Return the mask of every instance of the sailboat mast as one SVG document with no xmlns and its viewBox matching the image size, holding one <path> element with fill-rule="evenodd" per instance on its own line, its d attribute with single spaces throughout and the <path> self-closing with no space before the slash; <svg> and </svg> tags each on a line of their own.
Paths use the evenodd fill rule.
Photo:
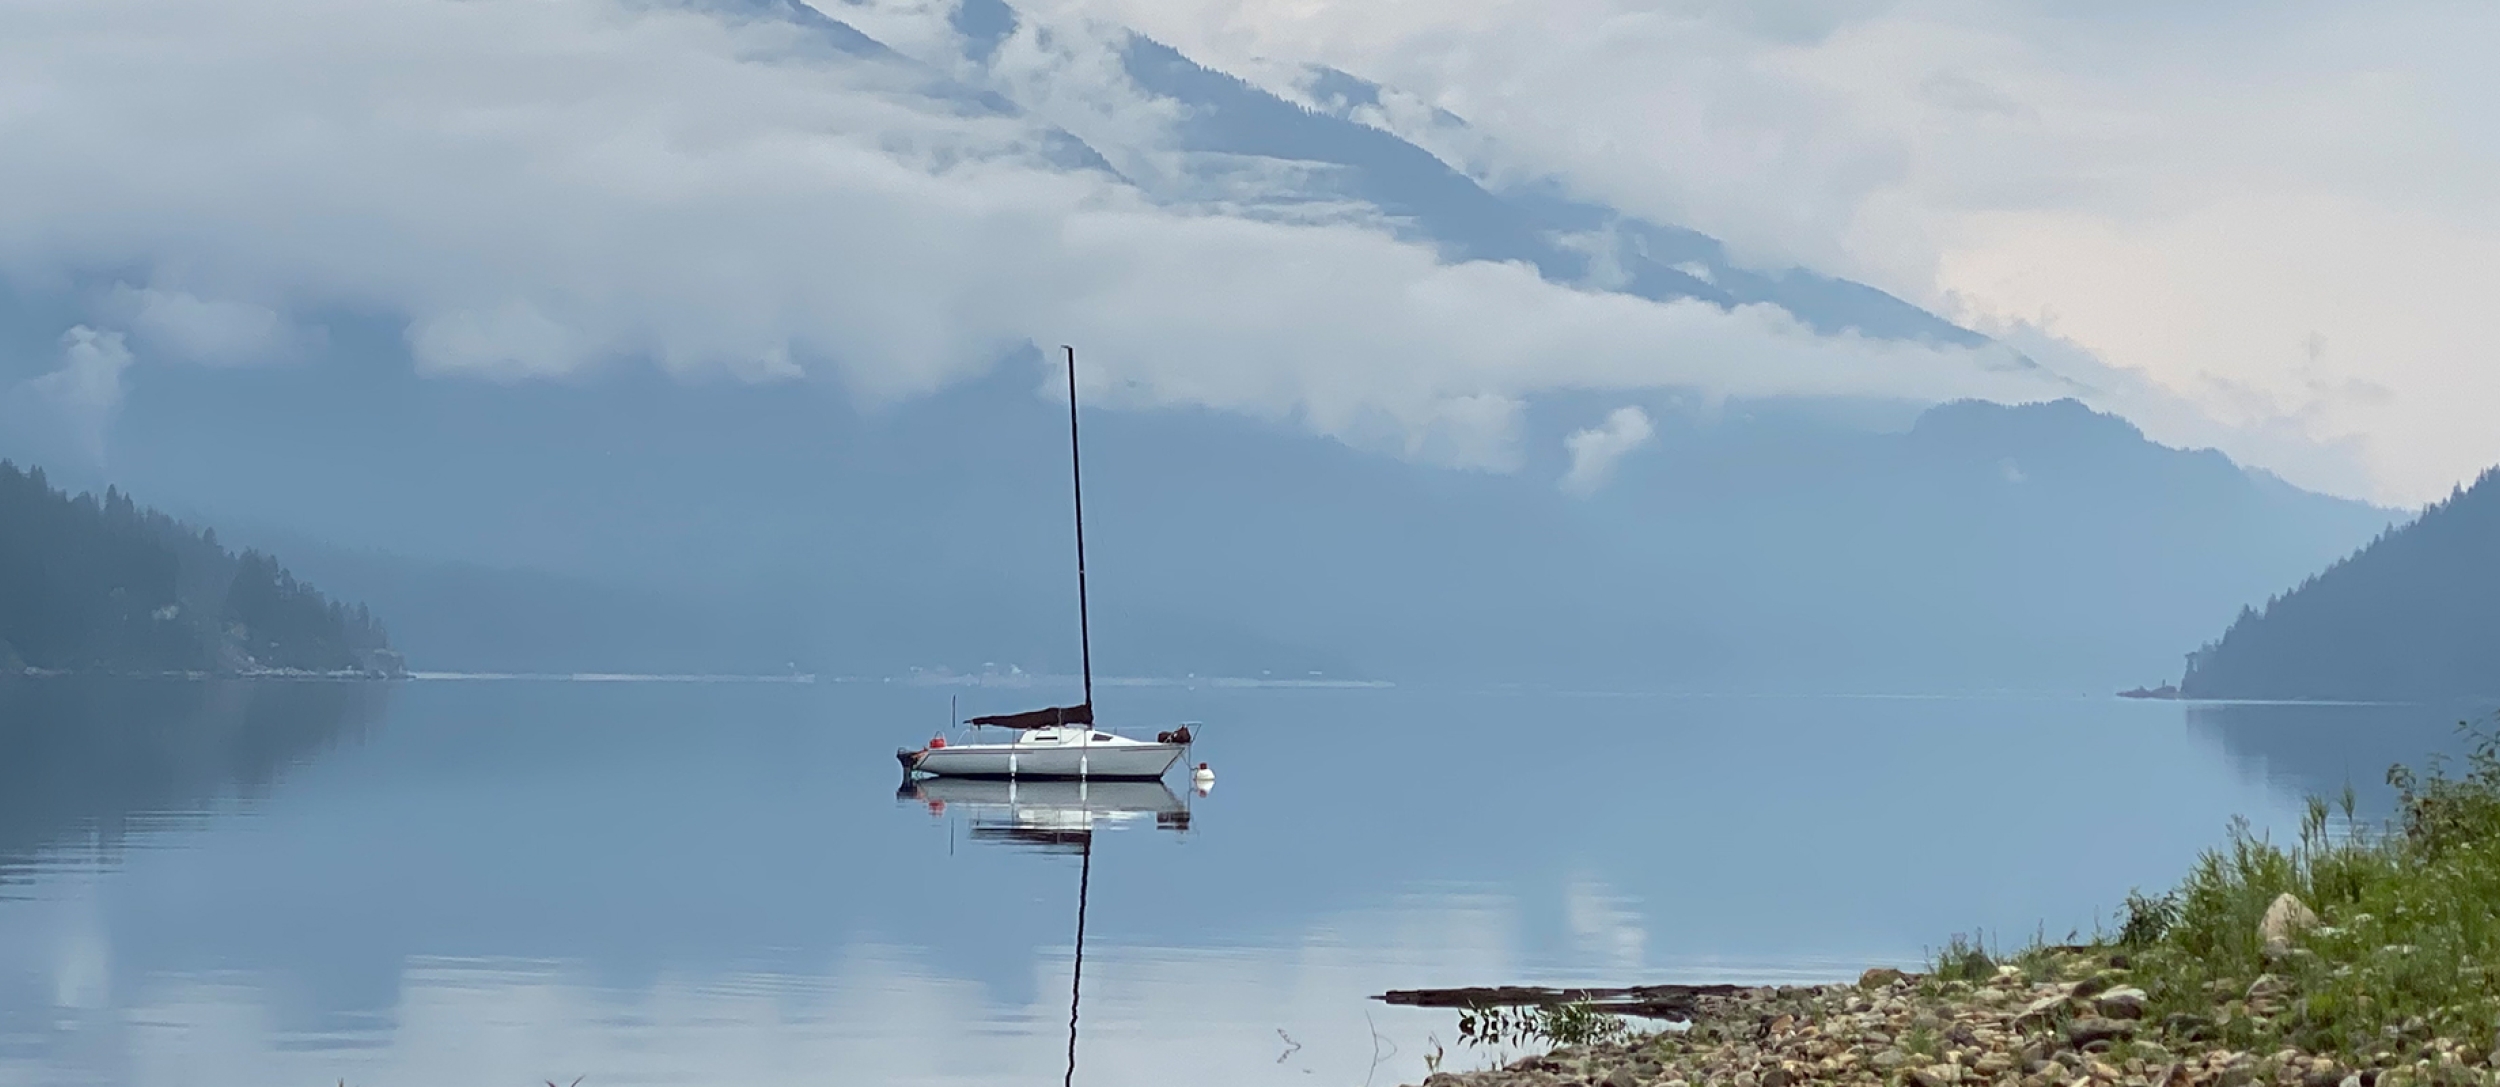
<svg viewBox="0 0 2500 1087">
<path fill-rule="evenodd" d="M 1090 716 L 1091 706 L 1090 635 L 1086 582 L 1086 570 L 1082 510 L 1081 458 L 1078 434 L 1077 384 L 1073 346 L 1063 346 L 1066 356 L 1070 410 L 1071 461 L 1075 515 L 1076 549 L 1080 612 L 1080 637 L 1084 700 Z"/>
</svg>

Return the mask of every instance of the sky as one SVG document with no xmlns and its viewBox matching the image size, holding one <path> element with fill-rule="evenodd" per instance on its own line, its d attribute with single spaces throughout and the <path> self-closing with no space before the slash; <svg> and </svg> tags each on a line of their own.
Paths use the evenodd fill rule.
<svg viewBox="0 0 2500 1087">
<path fill-rule="evenodd" d="M 834 381 L 870 402 L 916 396 L 970 376 L 1021 345 L 1078 342 L 1110 404 L 1194 404 L 1257 415 L 1427 463 L 1501 471 L 1518 466 L 1525 401 L 1559 390 L 1627 393 L 1572 431 L 1565 489 L 1592 489 L 1650 433 L 1629 392 L 1671 386 L 1721 396 L 2041 399 L 2077 389 L 2174 444 L 2215 445 L 2314 489 L 2417 503 L 2500 457 L 2500 372 L 2479 364 L 2477 293 L 2495 282 L 2494 122 L 2468 110 L 2493 83 L 2473 54 L 2497 16 L 2472 5 L 2168 5 L 1627 3 L 1620 0 L 1047 0 L 1001 71 L 1030 115 L 987 109 L 923 65 L 846 55 L 788 25 L 626 0 L 0 0 L 1 278 L 75 300 L 51 356 L 0 393 L 0 418 L 46 413 L 104 458 L 116 405 L 157 366 L 319 365 L 328 313 L 387 314 L 422 373 L 469 381 L 585 380 L 616 366 L 657 366 L 695 380 Z M 1747 261 L 1853 275 L 2000 338 L 2004 346 L 1956 349 L 1814 334 L 1777 309 L 1652 302 L 1543 281 L 1522 266 L 1452 262 L 1353 207 L 1266 214 L 1196 171 L 1171 147 L 1172 111 L 1125 86 L 1108 58 L 1123 24 L 1290 95 L 1325 63 L 1399 90 L 1374 120 L 1495 184 L 1552 178 L 1580 195 L 1725 238 Z M 936 56 L 947 0 L 818 1 L 915 57 Z M 1104 150 L 1122 177 L 1071 159 L 1053 124 Z M 1449 110 L 1470 127 L 1435 127 L 1425 106 Z M 2018 350 L 2058 376 L 2011 365 Z"/>
</svg>

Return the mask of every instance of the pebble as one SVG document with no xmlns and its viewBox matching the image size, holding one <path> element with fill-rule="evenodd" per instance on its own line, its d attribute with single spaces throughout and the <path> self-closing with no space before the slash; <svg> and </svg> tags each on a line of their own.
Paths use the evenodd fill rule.
<svg viewBox="0 0 2500 1087">
<path fill-rule="evenodd" d="M 1502 1068 L 1433 1074 L 1424 1087 L 2141 1087 L 2430 1087 L 2434 1084 L 2495 1083 L 2494 1058 L 2482 1055 L 2483 1044 L 2413 1034 L 2380 1060 L 2353 1059 L 2362 1069 L 2293 1049 L 2247 1054 L 2220 1044 L 2218 1027 L 2244 991 L 2250 1006 L 2283 1000 L 2293 992 L 2288 978 L 2269 974 L 2215 996 L 2219 1018 L 2175 1013 L 2147 1022 L 2152 1004 L 2143 990 L 2096 968 L 2082 981 L 2031 982 L 2008 970 L 1977 983 L 1943 983 L 1884 967 L 1868 971 L 1853 985 L 1760 988 L 1703 1000 L 1690 1028 L 1641 1034 L 1525 1059 Z"/>
</svg>

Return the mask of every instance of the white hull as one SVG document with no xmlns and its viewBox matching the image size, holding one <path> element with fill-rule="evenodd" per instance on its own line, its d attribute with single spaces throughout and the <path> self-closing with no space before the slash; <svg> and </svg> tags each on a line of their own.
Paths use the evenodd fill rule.
<svg viewBox="0 0 2500 1087">
<path fill-rule="evenodd" d="M 1123 742 L 1110 744 L 1075 744 L 1046 746 L 1027 744 L 972 744 L 933 748 L 919 755 L 909 769 L 937 776 L 981 778 L 1051 778 L 1160 779 L 1182 756 L 1186 748 L 1179 744 Z"/>
</svg>

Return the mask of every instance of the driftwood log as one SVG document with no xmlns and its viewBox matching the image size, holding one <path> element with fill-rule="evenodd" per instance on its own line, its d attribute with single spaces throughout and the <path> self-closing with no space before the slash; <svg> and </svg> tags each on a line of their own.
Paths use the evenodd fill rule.
<svg viewBox="0 0 2500 1087">
<path fill-rule="evenodd" d="M 1523 986 L 1476 987 L 1388 991 L 1373 998 L 1392 1005 L 1468 1009 L 1586 1004 L 1603 1011 L 1660 1020 L 1685 1021 L 1694 1018 L 1701 998 L 1733 996 L 1748 991 L 1749 986 L 1723 985 L 1662 985 L 1621 988 L 1554 988 Z"/>
</svg>

